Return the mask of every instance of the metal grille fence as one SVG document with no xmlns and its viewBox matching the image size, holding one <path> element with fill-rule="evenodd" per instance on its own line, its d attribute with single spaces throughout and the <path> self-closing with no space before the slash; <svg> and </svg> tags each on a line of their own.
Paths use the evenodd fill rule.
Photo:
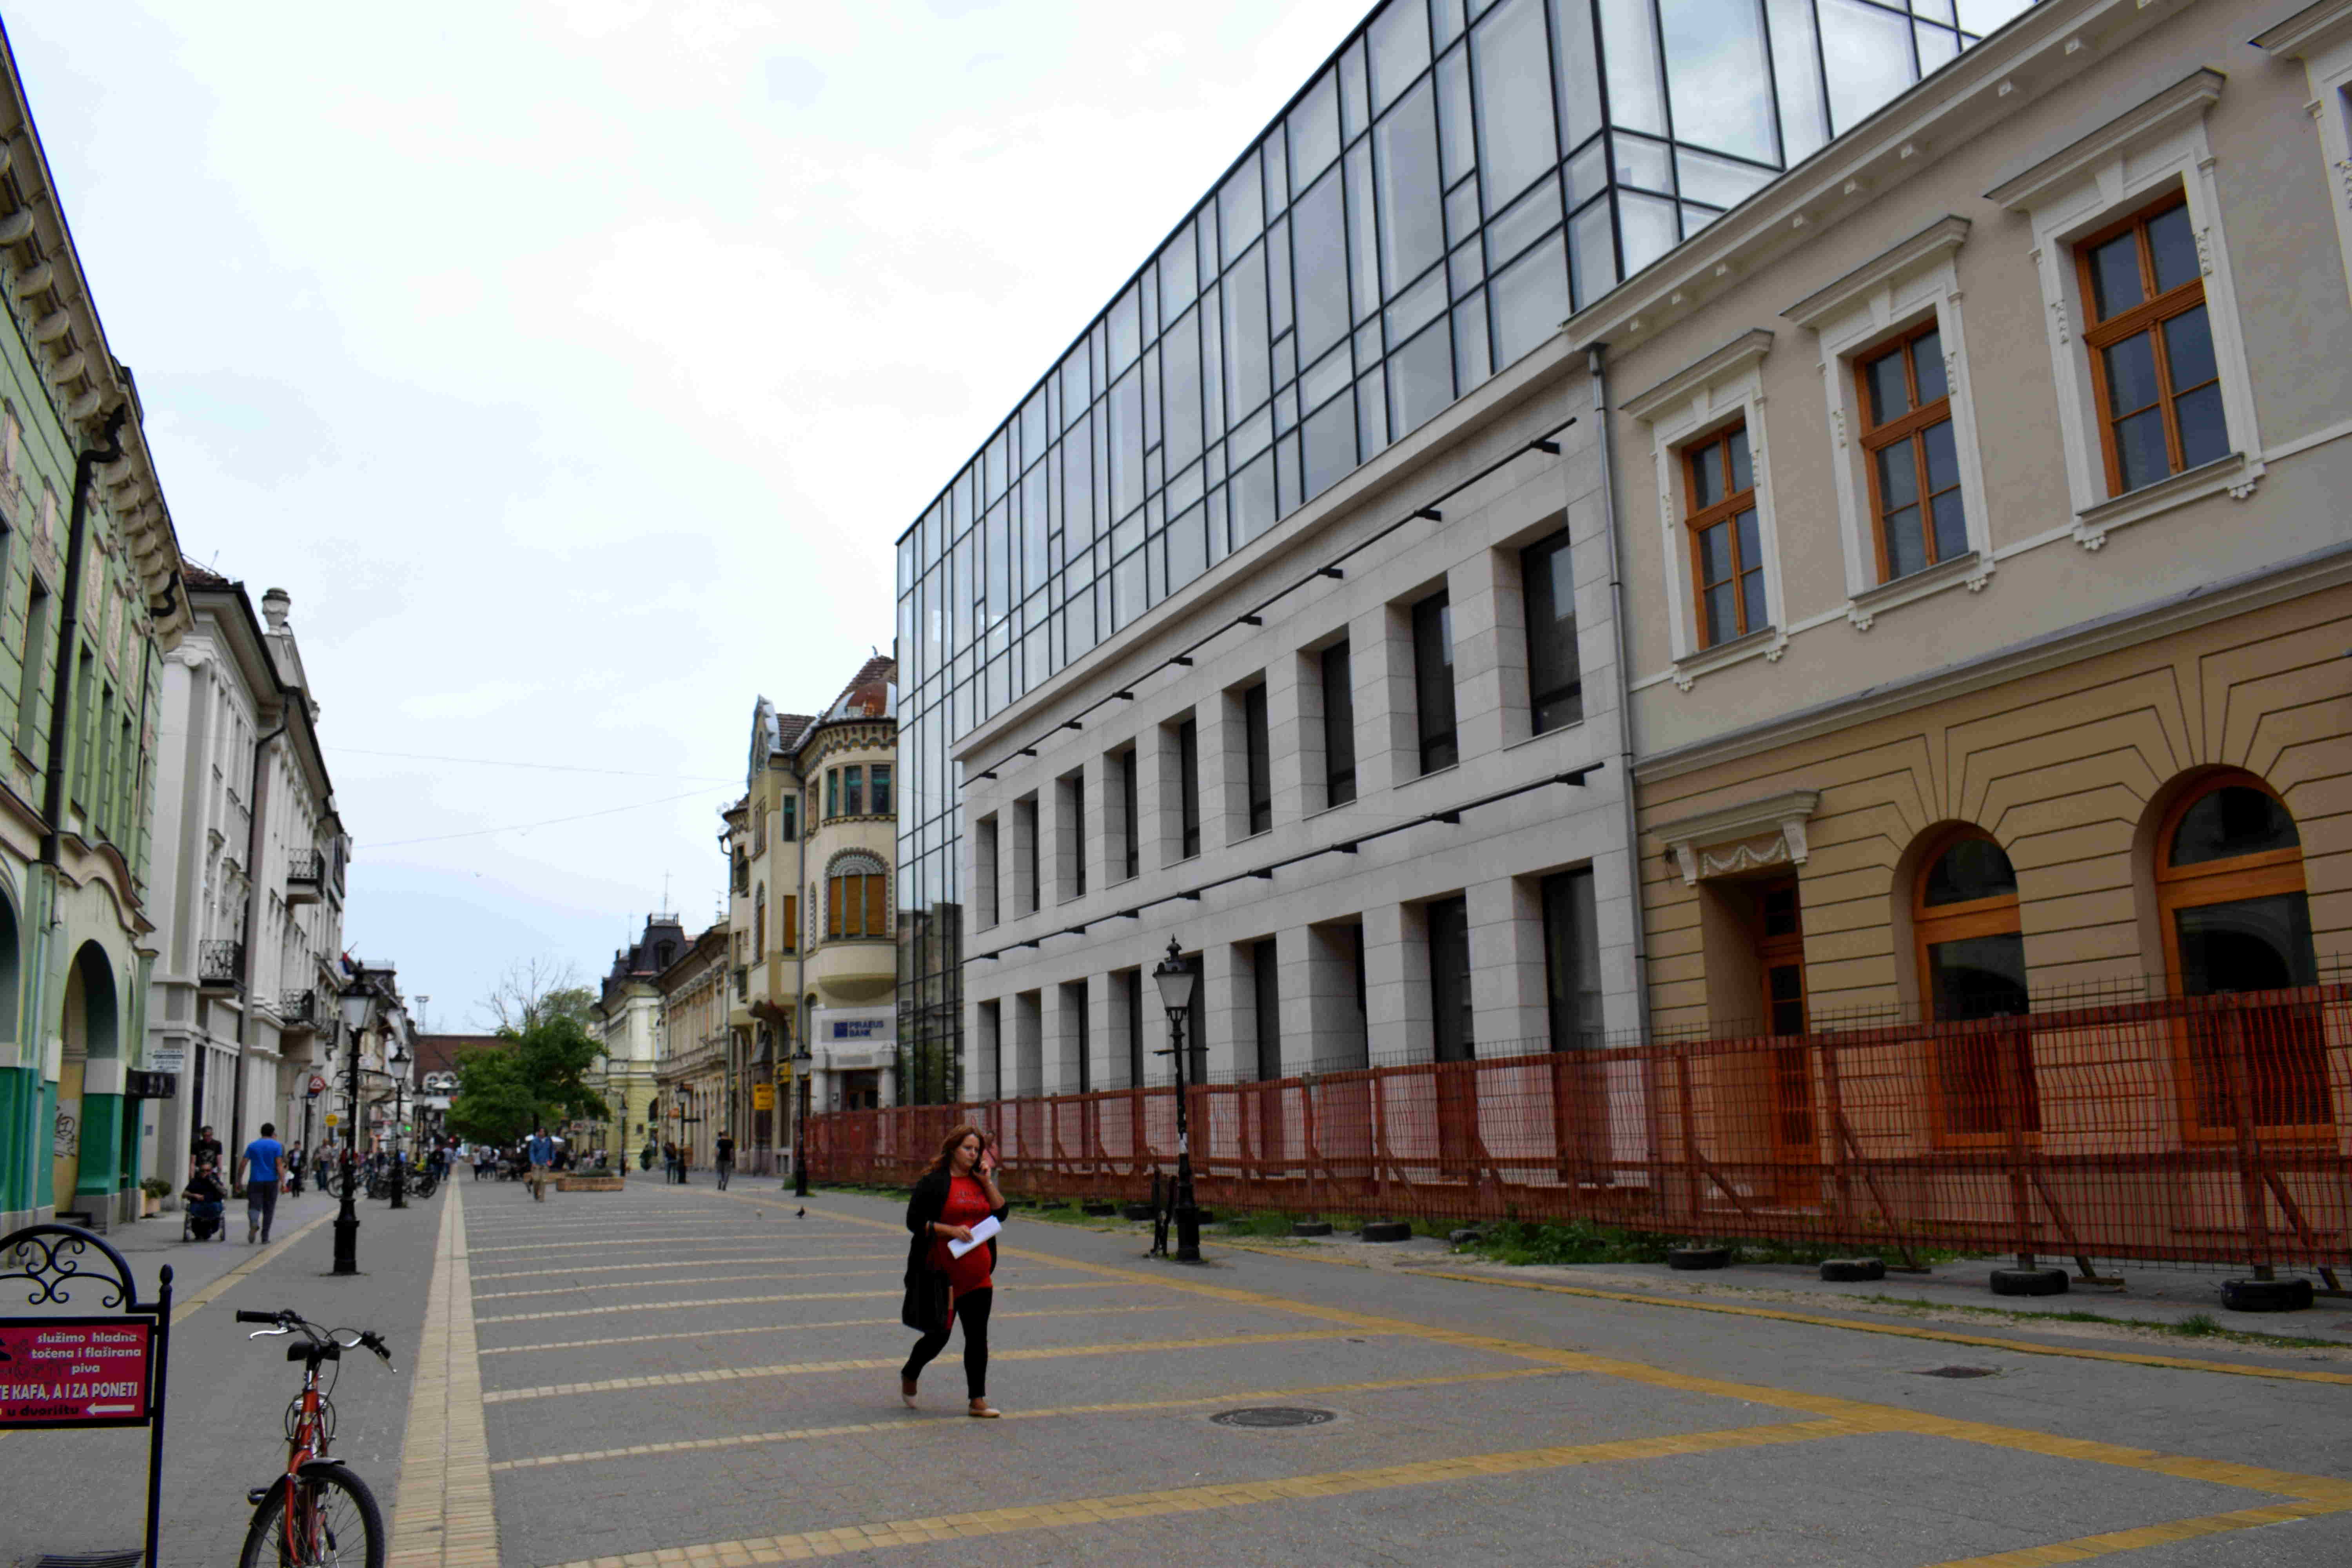
<svg viewBox="0 0 2352 1568">
<path fill-rule="evenodd" d="M 1970 1022 L 1916 1023 L 1374 1068 L 1191 1088 L 1188 1110 L 1197 1187 L 1203 1205 L 1444 1220 L 1581 1221 L 1663 1233 L 1843 1246 L 2340 1268 L 2352 1264 L 2352 984 L 2286 991 L 2084 1005 Z M 811 1171 L 820 1181 L 908 1184 L 958 1121 L 976 1122 L 999 1141 L 1009 1192 L 1034 1198 L 1138 1199 L 1175 1163 L 1175 1090 L 1166 1088 L 830 1114 L 810 1119 Z"/>
</svg>

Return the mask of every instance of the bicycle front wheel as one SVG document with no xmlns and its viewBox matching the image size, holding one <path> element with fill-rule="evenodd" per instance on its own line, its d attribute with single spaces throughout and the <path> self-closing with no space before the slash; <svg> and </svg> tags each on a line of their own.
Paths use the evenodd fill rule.
<svg viewBox="0 0 2352 1568">
<path fill-rule="evenodd" d="M 240 1557 L 240 1568 L 384 1568 L 388 1538 L 377 1501 L 362 1480 L 338 1467 L 331 1467 L 301 1479 L 290 1511 L 282 1476 L 272 1487 L 257 1510 Z"/>
</svg>

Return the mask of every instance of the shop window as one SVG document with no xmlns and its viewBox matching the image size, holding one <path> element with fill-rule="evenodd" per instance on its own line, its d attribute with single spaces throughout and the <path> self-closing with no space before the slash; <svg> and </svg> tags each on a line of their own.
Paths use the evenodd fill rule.
<svg viewBox="0 0 2352 1568">
<path fill-rule="evenodd" d="M 2192 790 L 2168 812 L 2159 831 L 2156 877 L 2168 973 L 2174 992 L 2188 998 L 2249 992 L 2263 997 L 2252 1005 L 2192 1014 L 2182 1024 L 2185 1110 L 2191 1133 L 2213 1136 L 2233 1134 L 2246 1103 L 2262 1135 L 2317 1136 L 2332 1125 L 2323 1022 L 2318 1005 L 2279 994 L 2316 984 L 2317 971 L 2298 828 L 2282 800 L 2250 774 L 2225 773 Z"/>
<path fill-rule="evenodd" d="M 1741 424 L 1685 447 L 1682 455 L 1686 488 L 1686 527 L 1692 561 L 1692 578 L 1701 647 L 1713 647 L 1762 629 L 1770 623 L 1765 602 L 1761 548 L 1753 470 L 1746 426 Z"/>
<path fill-rule="evenodd" d="M 1947 1025 L 2021 1015 L 2028 1010 L 2028 993 L 2016 879 L 2008 856 L 1990 836 L 1973 827 L 1948 833 L 1928 856 L 1914 887 L 1913 929 L 1922 997 L 1929 1018 Z M 2042 1121 L 2029 1033 L 2019 1029 L 1940 1029 L 1932 1036 L 1940 1134 L 1948 1142 L 2003 1136 L 2015 1125 L 2038 1133 Z"/>
</svg>

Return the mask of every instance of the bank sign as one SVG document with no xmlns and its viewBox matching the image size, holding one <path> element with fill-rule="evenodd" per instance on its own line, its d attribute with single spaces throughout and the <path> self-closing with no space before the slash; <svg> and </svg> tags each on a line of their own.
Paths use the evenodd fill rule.
<svg viewBox="0 0 2352 1568">
<path fill-rule="evenodd" d="M 41 1319 L 0 1321 L 0 1427 L 143 1425 L 149 1417 L 148 1395 L 153 1344 L 152 1324 L 110 1317 L 100 1319 Z"/>
</svg>

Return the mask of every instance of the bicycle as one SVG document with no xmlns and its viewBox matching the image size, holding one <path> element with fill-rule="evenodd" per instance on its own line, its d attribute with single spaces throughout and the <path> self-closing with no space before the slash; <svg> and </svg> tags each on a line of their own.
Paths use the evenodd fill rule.
<svg viewBox="0 0 2352 1568">
<path fill-rule="evenodd" d="M 247 1495 L 256 1510 L 238 1563 L 244 1568 L 384 1568 L 389 1536 L 378 1503 L 367 1485 L 330 1455 L 335 1419 L 329 1390 L 320 1389 L 320 1366 L 340 1361 L 345 1350 L 367 1349 L 391 1368 L 389 1351 L 382 1338 L 372 1331 L 358 1331 L 348 1342 L 336 1337 L 340 1331 L 318 1327 L 289 1309 L 272 1312 L 237 1310 L 236 1321 L 270 1324 L 249 1338 L 302 1333 L 305 1342 L 288 1346 L 287 1360 L 304 1363 L 303 1390 L 288 1406 L 286 1420 L 289 1451 L 285 1473 L 267 1487 L 252 1489 Z"/>
</svg>

